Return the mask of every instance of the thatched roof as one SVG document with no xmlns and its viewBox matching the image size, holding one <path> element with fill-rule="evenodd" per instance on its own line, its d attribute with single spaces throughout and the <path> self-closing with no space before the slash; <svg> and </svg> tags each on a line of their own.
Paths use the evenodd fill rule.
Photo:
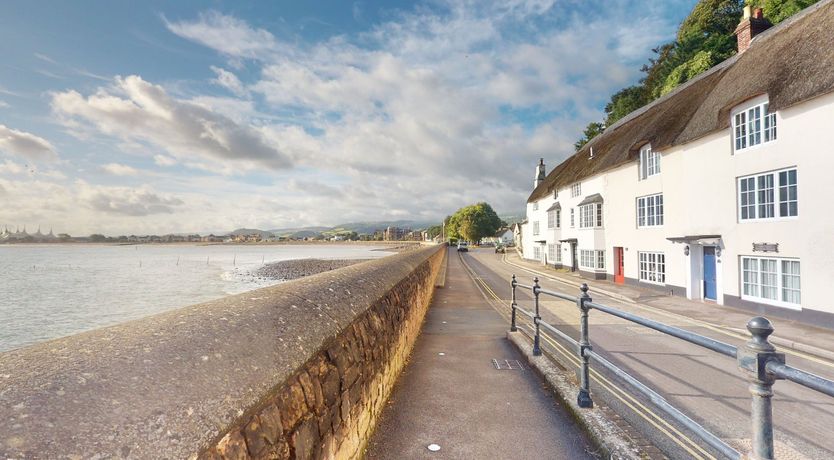
<svg viewBox="0 0 834 460">
<path fill-rule="evenodd" d="M 649 141 L 655 151 L 686 143 L 730 126 L 730 110 L 741 102 L 761 94 L 768 94 L 771 109 L 780 110 L 824 94 L 834 91 L 834 25 L 834 0 L 824 0 L 755 37 L 748 50 L 721 63 L 670 93 L 623 118 L 590 141 L 578 152 L 557 166 L 531 194 L 527 202 L 538 200 L 560 188 L 634 160 L 641 146 Z"/>
</svg>

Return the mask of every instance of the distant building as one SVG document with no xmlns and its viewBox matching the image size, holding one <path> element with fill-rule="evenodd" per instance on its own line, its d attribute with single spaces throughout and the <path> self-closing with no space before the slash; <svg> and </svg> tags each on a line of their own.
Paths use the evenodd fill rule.
<svg viewBox="0 0 834 460">
<path fill-rule="evenodd" d="M 383 241 L 398 241 L 408 239 L 408 238 L 412 232 L 411 229 L 388 226 L 383 233 Z"/>
<path fill-rule="evenodd" d="M 482 238 L 481 243 L 490 243 L 498 245 L 508 245 L 514 243 L 514 232 L 509 228 L 505 227 L 498 230 L 493 236 Z"/>
</svg>

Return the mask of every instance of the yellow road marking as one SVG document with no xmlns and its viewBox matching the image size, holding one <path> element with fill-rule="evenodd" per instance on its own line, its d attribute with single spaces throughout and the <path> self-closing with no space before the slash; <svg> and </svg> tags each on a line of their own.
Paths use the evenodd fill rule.
<svg viewBox="0 0 834 460">
<path fill-rule="evenodd" d="M 690 438 L 681 432 L 655 412 L 621 389 L 594 369 L 590 369 L 591 378 L 598 385 L 620 400 L 623 404 L 649 423 L 695 458 L 701 459 L 706 458 L 715 460 L 715 458 L 702 448 Z M 481 292 L 488 301 L 490 300 L 484 291 L 488 292 L 498 303 L 503 305 L 502 300 L 486 283 L 481 277 L 477 276 L 461 255 L 460 259 L 470 276 L 479 288 L 482 286 Z M 579 359 L 571 353 L 562 345 L 543 332 L 541 336 L 574 366 L 579 367 Z M 526 316 L 521 316 L 516 319 L 521 318 L 522 326 L 529 328 L 535 327 Z M 499 314 L 503 317 L 509 319 L 508 314 L 498 310 Z M 649 415 L 669 429 L 662 427 L 647 415 Z M 703 456 L 693 450 L 690 446 L 701 452 Z"/>
<path fill-rule="evenodd" d="M 630 303 L 638 308 L 671 318 L 680 320 L 696 326 L 700 326 L 718 333 L 741 340 L 746 341 L 750 338 L 742 334 L 727 331 L 724 326 L 695 319 L 632 301 Z M 777 346 L 778 350 L 787 354 L 799 357 L 825 366 L 834 368 L 834 362 L 829 361 L 812 355 L 789 348 Z M 504 263 L 536 275 L 545 276 L 552 281 L 570 285 L 570 283 L 553 277 L 546 273 L 537 271 L 511 262 L 506 259 L 506 254 L 504 254 L 502 260 Z"/>
</svg>

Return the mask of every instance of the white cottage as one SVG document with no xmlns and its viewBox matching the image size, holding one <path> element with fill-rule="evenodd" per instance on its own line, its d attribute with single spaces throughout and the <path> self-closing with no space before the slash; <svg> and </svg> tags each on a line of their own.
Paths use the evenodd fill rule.
<svg viewBox="0 0 834 460">
<path fill-rule="evenodd" d="M 537 166 L 534 189 L 527 202 L 527 223 L 523 229 L 523 257 L 575 270 L 587 277 L 641 285 L 681 296 L 834 327 L 834 302 L 826 289 L 834 276 L 834 216 L 830 199 L 834 184 L 827 175 L 834 169 L 834 146 L 827 133 L 834 125 L 834 33 L 834 0 L 825 0 L 771 29 L 759 11 L 746 13 L 737 31 L 740 53 L 611 126 L 544 177 L 544 161 Z"/>
</svg>

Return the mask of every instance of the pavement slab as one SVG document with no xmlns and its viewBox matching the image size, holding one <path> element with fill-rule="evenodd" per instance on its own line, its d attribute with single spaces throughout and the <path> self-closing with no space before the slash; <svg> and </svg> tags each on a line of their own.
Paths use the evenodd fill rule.
<svg viewBox="0 0 834 460">
<path fill-rule="evenodd" d="M 570 459 L 596 458 L 591 441 L 551 393 L 538 374 L 527 366 L 524 358 L 506 338 L 507 324 L 486 301 L 454 252 L 450 250 L 446 286 L 437 290 L 418 341 L 369 443 L 366 459 L 450 459 L 454 458 L 515 459 L 535 458 Z M 496 369 L 493 359 L 504 365 L 508 359 L 511 365 Z M 514 360 L 525 364 L 519 369 Z"/>
</svg>

